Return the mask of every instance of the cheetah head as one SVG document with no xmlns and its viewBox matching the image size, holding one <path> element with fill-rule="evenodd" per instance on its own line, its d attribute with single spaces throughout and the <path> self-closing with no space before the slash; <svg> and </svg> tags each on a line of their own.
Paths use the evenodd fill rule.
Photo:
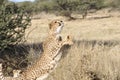
<svg viewBox="0 0 120 80">
<path fill-rule="evenodd" d="M 49 27 L 50 33 L 53 34 L 59 34 L 62 30 L 62 29 L 64 26 L 64 24 L 62 20 L 52 20 L 54 21 L 50 22 Z"/>
</svg>

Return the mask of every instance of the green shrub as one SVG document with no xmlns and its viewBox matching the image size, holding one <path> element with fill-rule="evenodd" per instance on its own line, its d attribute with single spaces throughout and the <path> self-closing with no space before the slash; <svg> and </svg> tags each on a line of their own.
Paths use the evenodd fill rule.
<svg viewBox="0 0 120 80">
<path fill-rule="evenodd" d="M 87 15 L 88 10 L 93 9 L 99 10 L 100 9 L 104 7 L 104 0 L 54 0 L 54 1 L 58 6 L 60 9 L 60 11 L 62 15 L 67 17 L 72 18 L 71 15 L 73 12 L 78 12 L 83 15 L 83 17 L 84 19 Z"/>
<path fill-rule="evenodd" d="M 43 1 L 36 1 L 32 4 L 34 4 L 34 13 L 44 12 L 49 13 L 47 12 L 52 12 L 53 10 L 53 12 L 57 10 L 58 10 L 58 8 L 56 4 L 52 1 L 45 0 Z"/>
<path fill-rule="evenodd" d="M 29 14 L 34 12 L 34 8 L 35 4 L 34 6 L 33 2 L 27 1 L 23 1 L 25 2 L 21 2 L 17 3 L 18 6 L 25 9 L 23 10 L 28 13 L 29 13 Z"/>
<path fill-rule="evenodd" d="M 59 13 L 61 15 L 69 18 L 70 19 L 74 19 L 71 15 L 74 10 L 75 12 L 76 7 L 78 6 L 79 0 L 54 0 L 55 4 L 57 4 Z"/>
<path fill-rule="evenodd" d="M 114 1 L 113 0 L 110 4 L 108 4 L 114 8 L 120 8 L 120 0 L 115 0 Z"/>
<path fill-rule="evenodd" d="M 76 12 L 76 11 L 85 16 L 87 15 L 87 11 L 91 9 L 95 9 L 98 10 L 104 7 L 104 0 L 35 0 L 35 2 L 27 2 L 29 1 L 21 3 L 22 7 L 23 5 L 26 10 L 30 10 L 34 13 L 36 13 L 43 12 L 43 11 L 48 13 L 53 12 L 53 13 L 57 12 L 59 13 L 58 15 L 66 16 L 67 17 L 72 18 L 71 14 L 74 12 Z"/>
<path fill-rule="evenodd" d="M 13 45 L 17 44 L 23 40 L 23 35 L 24 37 L 25 30 L 29 24 L 30 22 L 30 15 L 29 15 L 26 13 L 24 13 L 24 10 L 20 8 L 13 3 L 14 4 L 10 4 L 6 5 L 6 4 L 1 5 L 0 10 L 0 49 L 1 51 L 4 50 L 4 49 L 9 47 L 9 45 Z"/>
<path fill-rule="evenodd" d="M 98 10 L 104 7 L 104 0 L 80 0 L 79 3 L 78 7 L 77 5 L 77 11 L 78 9 L 79 13 L 81 13 L 84 19 L 87 15 L 89 10 L 94 9 Z"/>
</svg>

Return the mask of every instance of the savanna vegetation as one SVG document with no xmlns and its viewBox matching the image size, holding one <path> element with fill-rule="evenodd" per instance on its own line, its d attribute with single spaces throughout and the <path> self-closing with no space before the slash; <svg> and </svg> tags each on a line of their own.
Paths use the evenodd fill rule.
<svg viewBox="0 0 120 80">
<path fill-rule="evenodd" d="M 50 75 L 46 80 L 119 80 L 120 78 L 119 66 L 120 66 L 119 60 L 120 54 L 120 49 L 119 51 L 120 45 L 120 27 L 119 29 L 120 21 L 120 17 L 119 13 L 120 5 L 120 1 L 118 0 L 36 0 L 33 2 L 26 1 L 17 3 L 11 2 L 7 0 L 1 0 L 0 5 L 0 60 L 3 64 L 3 69 L 5 77 L 6 76 L 12 76 L 12 70 L 15 69 L 19 69 L 23 70 L 28 66 L 32 64 L 38 57 L 42 51 L 42 45 L 41 47 L 42 42 L 47 36 L 48 22 L 49 24 L 50 20 L 56 19 L 60 19 L 64 20 L 65 24 L 65 27 L 63 28 L 62 35 L 63 37 L 69 34 L 73 36 L 75 44 L 71 47 L 65 46 L 63 50 L 63 55 L 57 68 Z M 107 9 L 107 14 L 106 12 Z"/>
<path fill-rule="evenodd" d="M 110 7 L 115 8 L 119 8 L 120 6 L 119 7 L 120 1 L 118 0 L 111 1 L 109 0 L 35 0 L 35 2 L 27 2 L 29 1 L 18 3 L 18 5 L 25 8 L 25 11 L 29 12 L 33 14 L 37 14 L 41 12 L 52 13 L 57 14 L 55 15 L 60 15 L 65 16 L 71 19 L 75 19 L 70 15 L 73 13 L 77 13 L 82 14 L 83 18 L 85 18 L 90 11 L 91 10 L 95 10 L 92 12 L 96 12 L 94 11 L 99 10 L 103 8 Z"/>
</svg>

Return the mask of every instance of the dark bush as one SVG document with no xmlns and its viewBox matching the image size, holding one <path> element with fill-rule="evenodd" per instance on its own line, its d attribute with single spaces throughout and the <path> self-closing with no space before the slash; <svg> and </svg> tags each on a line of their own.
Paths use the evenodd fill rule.
<svg viewBox="0 0 120 80">
<path fill-rule="evenodd" d="M 60 9 L 61 14 L 64 16 L 71 18 L 74 18 L 70 15 L 74 12 L 80 12 L 78 13 L 82 14 L 83 18 L 85 18 L 87 16 L 88 10 L 94 9 L 98 10 L 104 7 L 104 0 L 53 0 L 58 6 Z"/>
<path fill-rule="evenodd" d="M 115 1 L 111 1 L 109 4 L 109 6 L 113 7 L 114 8 L 120 8 L 120 0 L 113 0 Z"/>
<path fill-rule="evenodd" d="M 84 19 L 87 15 L 89 11 L 89 10 L 93 9 L 98 10 L 104 7 L 104 0 L 80 0 L 79 3 L 79 5 L 77 7 L 78 13 L 79 11 L 80 15 L 81 13 Z"/>
<path fill-rule="evenodd" d="M 20 43 L 23 39 L 23 35 L 24 37 L 25 30 L 29 24 L 30 22 L 30 15 L 29 15 L 26 13 L 25 13 L 23 9 L 18 7 L 19 6 L 15 6 L 17 5 L 13 3 L 11 4 L 9 4 L 5 5 L 7 4 L 2 4 L 0 8 L 0 51 L 4 50 L 5 48 L 9 48 L 10 45 L 14 45 Z"/>
</svg>

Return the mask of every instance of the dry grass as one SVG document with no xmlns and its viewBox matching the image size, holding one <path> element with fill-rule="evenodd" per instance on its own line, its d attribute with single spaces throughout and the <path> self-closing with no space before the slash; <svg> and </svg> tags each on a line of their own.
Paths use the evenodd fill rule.
<svg viewBox="0 0 120 80">
<path fill-rule="evenodd" d="M 47 15 L 41 14 L 39 15 L 40 19 L 34 20 L 32 20 L 32 24 L 31 27 L 26 30 L 26 33 L 27 43 L 39 43 L 44 40 L 47 35 L 48 28 L 48 24 L 51 20 L 56 19 L 60 19 L 64 20 L 65 24 L 65 27 L 63 28 L 62 35 L 63 37 L 69 34 L 73 36 L 75 41 L 75 43 L 71 48 L 66 51 L 66 50 L 63 52 L 64 56 L 61 60 L 57 67 L 50 75 L 46 80 L 120 80 L 120 62 L 119 64 L 120 58 L 120 47 L 119 43 L 120 39 L 120 18 L 118 12 L 113 12 L 109 13 L 105 11 L 107 10 L 103 10 L 93 14 L 89 14 L 87 18 L 88 19 L 83 20 L 79 19 L 72 21 L 67 21 L 66 18 L 59 16 L 52 15 L 50 14 L 45 14 Z M 111 16 L 113 17 L 106 18 L 102 16 Z M 79 15 L 72 15 L 77 17 L 81 15 Z M 33 54 L 33 50 L 29 52 Z"/>
<path fill-rule="evenodd" d="M 112 46 L 111 47 L 107 45 L 101 45 L 95 44 L 93 48 L 93 46 L 89 41 L 87 45 L 86 46 L 86 41 L 78 46 L 77 47 L 77 43 L 73 46 L 71 48 L 68 53 L 66 57 L 63 58 L 58 65 L 57 69 L 51 74 L 47 80 L 119 80 L 120 78 L 120 62 L 119 64 L 120 58 L 119 59 L 120 55 L 120 45 Z"/>
<path fill-rule="evenodd" d="M 47 36 L 48 24 L 51 20 L 56 19 L 60 19 L 64 20 L 65 24 L 65 27 L 63 28 L 62 35 L 63 37 L 69 34 L 73 36 L 74 36 L 75 43 L 71 48 L 66 51 L 63 52 L 64 56 L 61 60 L 57 67 L 50 75 L 46 80 L 119 80 L 120 78 L 120 62 L 119 64 L 120 58 L 120 47 L 119 43 L 120 39 L 120 26 L 119 28 L 120 22 L 120 18 L 118 12 L 113 12 L 109 13 L 105 10 L 103 10 L 96 13 L 88 15 L 87 19 L 83 20 L 79 19 L 72 21 L 67 21 L 66 18 L 59 16 L 60 17 L 53 15 L 48 14 L 44 15 L 42 14 L 38 16 L 41 18 L 37 20 L 32 20 L 32 27 L 31 27 L 26 31 L 27 37 L 27 42 L 30 43 L 35 43 L 43 41 L 46 36 Z M 78 17 L 81 15 L 72 15 Z M 110 16 L 109 18 L 105 16 Z M 29 36 L 28 34 L 29 32 Z M 67 52 L 67 56 L 66 54 Z"/>
<path fill-rule="evenodd" d="M 32 24 L 31 26 L 33 27 L 28 28 L 27 32 L 26 30 L 26 35 L 28 35 L 28 32 L 29 36 L 27 36 L 27 38 L 28 42 L 39 42 L 43 41 L 47 34 L 48 28 L 48 24 L 51 20 L 56 19 L 62 19 L 65 23 L 65 27 L 63 29 L 62 34 L 63 36 L 69 34 L 73 36 L 74 36 L 75 41 L 76 40 L 84 40 L 82 39 L 87 40 L 120 40 L 120 29 L 119 27 L 120 23 L 120 19 L 119 14 L 120 13 L 116 12 L 107 13 L 106 10 L 102 10 L 104 11 L 98 11 L 98 12 L 93 14 L 89 14 L 87 17 L 87 19 L 83 20 L 79 19 L 71 21 L 67 21 L 64 17 L 58 16 L 47 14 L 49 16 L 47 17 L 44 15 L 40 15 L 43 17 L 39 17 L 42 19 L 32 20 Z M 109 16 L 109 15 L 113 17 L 105 18 L 105 16 Z M 75 15 L 75 17 L 80 17 L 79 15 Z M 30 32 L 31 32 L 30 34 L 29 31 Z"/>
</svg>

